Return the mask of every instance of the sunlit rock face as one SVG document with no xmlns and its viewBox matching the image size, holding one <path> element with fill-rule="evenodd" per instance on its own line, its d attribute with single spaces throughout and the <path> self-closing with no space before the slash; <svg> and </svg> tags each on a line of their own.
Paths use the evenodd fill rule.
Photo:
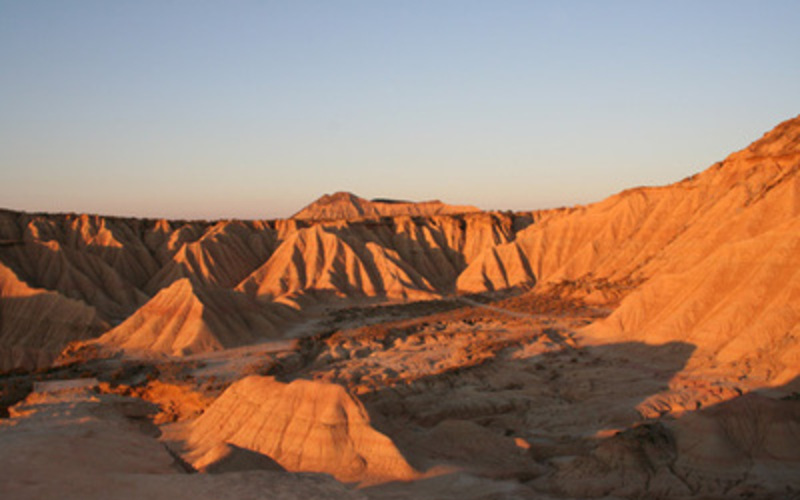
<svg viewBox="0 0 800 500">
<path fill-rule="evenodd" d="M 432 202 L 368 201 L 344 192 L 325 196 L 286 221 L 174 221 L 0 212 L 0 459 L 14 480 L 0 482 L 1 498 L 105 498 L 110 490 L 122 498 L 426 498 L 472 500 L 499 498 L 795 498 L 800 490 L 799 398 L 800 388 L 800 118 L 792 119 L 701 173 L 666 187 L 632 189 L 591 205 L 526 213 L 484 212 Z"/>
<path fill-rule="evenodd" d="M 219 443 L 227 443 L 268 456 L 289 471 L 326 472 L 345 482 L 378 482 L 413 479 L 417 474 L 408 464 L 389 438 L 371 427 L 369 416 L 361 403 L 341 386 L 326 383 L 298 380 L 285 384 L 268 377 L 251 376 L 237 382 L 225 391 L 192 426 L 189 442 L 198 461 L 207 462 L 205 455 Z"/>
<path fill-rule="evenodd" d="M 260 306 L 253 303 L 246 297 L 228 290 L 196 286 L 187 278 L 182 278 L 163 289 L 125 321 L 102 336 L 98 343 L 107 346 L 132 351 L 147 351 L 172 355 L 184 355 L 215 351 L 278 336 L 277 326 L 285 323 L 278 308 L 267 305 Z"/>
<path fill-rule="evenodd" d="M 68 214 L 48 215 L 0 211 L 0 275 L 5 313 L 0 370 L 47 367 L 69 342 L 91 339 L 106 333 L 100 343 L 108 348 L 173 355 L 213 351 L 278 337 L 298 319 L 297 310 L 333 302 L 428 300 L 454 293 L 457 276 L 483 249 L 513 240 L 517 232 L 533 222 L 533 214 L 484 213 L 437 203 L 430 216 L 412 216 L 426 211 L 412 203 L 388 203 L 398 215 L 372 220 L 305 221 L 299 219 L 270 221 L 182 221 L 144 220 Z M 36 294 L 63 305 L 46 307 L 41 299 L 21 298 Z M 14 318 L 33 318 L 34 333 Z"/>
<path fill-rule="evenodd" d="M 611 335 L 657 342 L 679 340 L 695 343 L 702 353 L 720 363 L 742 363 L 753 357 L 759 375 L 780 384 L 795 377 L 800 360 L 797 338 L 800 326 L 800 268 L 793 257 L 800 251 L 800 117 L 784 122 L 756 142 L 696 175 L 670 186 L 631 189 L 595 204 L 573 208 L 545 219 L 519 233 L 513 242 L 490 248 L 469 264 L 457 279 L 457 288 L 466 292 L 501 288 L 528 281 L 527 274 L 537 277 L 539 287 L 566 282 L 576 283 L 584 299 L 594 301 L 625 298 L 617 310 L 606 320 L 589 328 L 601 336 Z"/>
</svg>

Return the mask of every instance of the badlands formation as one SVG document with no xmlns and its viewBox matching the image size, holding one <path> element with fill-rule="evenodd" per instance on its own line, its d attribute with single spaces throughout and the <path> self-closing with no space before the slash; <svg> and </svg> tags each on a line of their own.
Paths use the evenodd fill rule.
<svg viewBox="0 0 800 500">
<path fill-rule="evenodd" d="M 748 147 L 694 176 L 668 186 L 631 189 L 591 205 L 523 213 L 491 212 L 437 202 L 370 201 L 345 192 L 325 196 L 284 221 L 166 221 L 65 214 L 0 213 L 0 499 L 72 499 L 419 498 L 452 499 L 661 498 L 665 499 L 800 498 L 800 117 L 784 122 Z"/>
</svg>

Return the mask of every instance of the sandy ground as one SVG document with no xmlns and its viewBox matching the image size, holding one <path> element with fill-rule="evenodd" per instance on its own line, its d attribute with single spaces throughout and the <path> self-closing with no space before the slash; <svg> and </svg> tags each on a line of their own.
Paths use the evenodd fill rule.
<svg viewBox="0 0 800 500">
<path fill-rule="evenodd" d="M 0 497 L 5 498 L 109 498 L 208 498 L 419 498 L 637 498 L 650 495 L 665 498 L 790 497 L 797 491 L 799 457 L 790 448 L 798 443 L 798 401 L 791 396 L 795 387 L 776 388 L 739 408 L 742 395 L 756 396 L 743 380 L 686 368 L 696 348 L 686 343 L 598 342 L 582 333 L 585 326 L 608 314 L 606 310 L 552 297 L 524 296 L 510 299 L 478 297 L 454 301 L 332 310 L 305 325 L 306 337 L 181 358 L 93 360 L 28 376 L 6 377 L 3 382 L 33 392 L 9 408 L 11 418 L 0 420 Z M 198 418 L 237 380 L 250 375 L 270 376 L 284 384 L 298 379 L 344 387 L 363 408 L 373 431 L 384 435 L 416 474 L 415 479 L 338 483 L 331 476 L 267 467 L 275 462 L 225 447 L 224 474 L 194 473 L 190 432 Z M 709 452 L 692 447 L 700 438 L 716 440 Z M 765 443 L 765 432 L 786 437 L 782 443 Z M 745 440 L 730 439 L 731 429 L 739 429 Z M 376 450 L 359 451 L 368 462 Z M 78 378 L 84 382 L 53 383 Z"/>
</svg>

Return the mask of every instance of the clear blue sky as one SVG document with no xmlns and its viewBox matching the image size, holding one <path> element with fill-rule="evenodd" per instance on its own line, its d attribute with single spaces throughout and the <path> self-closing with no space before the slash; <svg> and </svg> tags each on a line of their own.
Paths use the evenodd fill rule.
<svg viewBox="0 0 800 500">
<path fill-rule="evenodd" d="M 173 217 L 285 217 L 325 192 L 348 190 L 366 197 L 435 198 L 492 209 L 538 208 L 596 201 L 627 187 L 671 183 L 709 166 L 800 111 L 800 2 L 796 1 L 426 1 L 216 1 L 0 0 L 0 206 L 14 209 Z"/>
</svg>

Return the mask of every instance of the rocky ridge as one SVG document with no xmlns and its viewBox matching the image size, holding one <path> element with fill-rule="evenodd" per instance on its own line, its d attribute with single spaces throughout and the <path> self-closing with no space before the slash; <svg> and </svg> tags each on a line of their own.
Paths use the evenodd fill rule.
<svg viewBox="0 0 800 500">
<path fill-rule="evenodd" d="M 9 289 L 17 283 L 82 304 L 98 318 L 93 328 L 85 328 L 86 320 L 73 320 L 70 314 L 48 320 L 63 329 L 58 343 L 35 334 L 26 339 L 25 355 L 5 355 L 0 370 L 46 367 L 70 341 L 85 340 L 116 327 L 103 341 L 112 348 L 151 347 L 157 352 L 180 354 L 240 345 L 281 335 L 280 328 L 292 314 L 288 309 L 306 309 L 333 301 L 372 300 L 414 300 L 434 298 L 454 292 L 456 278 L 468 262 L 488 246 L 511 241 L 517 232 L 534 220 L 531 214 L 477 213 L 423 217 L 401 215 L 374 221 L 311 222 L 296 220 L 258 221 L 176 221 L 131 219 L 70 214 L 50 215 L 1 211 L 0 220 L 0 262 L 7 271 L 1 276 Z M 205 331 L 210 323 L 216 333 L 202 341 L 175 340 L 189 331 Z M 180 323 L 182 331 L 165 333 L 170 339 L 153 339 L 153 327 Z M 188 289 L 204 306 L 192 306 L 180 297 Z M 179 282 L 191 283 L 191 287 L 172 287 Z M 21 337 L 24 333 L 15 331 L 8 339 Z M 9 298 L 4 307 L 15 307 Z M 133 325 L 150 331 L 137 332 Z"/>
<path fill-rule="evenodd" d="M 695 176 L 662 188 L 635 188 L 593 205 L 527 214 L 489 213 L 375 216 L 336 220 L 180 222 L 0 212 L 0 338 L 7 347 L 1 362 L 16 370 L 0 374 L 0 418 L 0 459 L 17 480 L 2 482 L 8 497 L 27 498 L 56 490 L 66 498 L 86 498 L 99 483 L 131 495 L 174 496 L 178 489 L 226 498 L 246 498 L 257 487 L 286 496 L 295 485 L 312 496 L 486 500 L 493 498 L 797 498 L 799 490 L 797 294 L 800 117 L 783 123 L 747 148 Z M 76 337 L 80 341 L 59 366 L 44 369 L 63 345 Z M 84 466 L 57 458 L 76 453 L 90 461 Z M 37 460 L 42 443 L 51 443 L 55 452 Z M 305 476 L 299 471 L 324 472 L 338 479 Z"/>
</svg>

